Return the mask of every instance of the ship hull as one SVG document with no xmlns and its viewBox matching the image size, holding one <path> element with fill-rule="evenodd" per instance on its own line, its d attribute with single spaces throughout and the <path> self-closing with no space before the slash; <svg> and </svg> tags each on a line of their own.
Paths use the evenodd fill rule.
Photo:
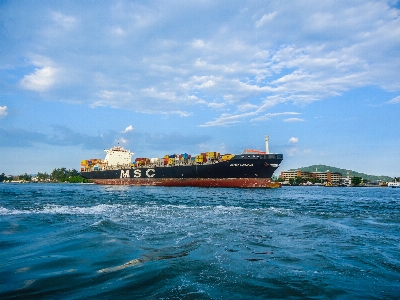
<svg viewBox="0 0 400 300">
<path fill-rule="evenodd" d="M 281 185 L 270 181 L 272 176 L 282 159 L 282 155 L 237 155 L 229 161 L 204 164 L 171 166 L 148 166 L 125 169 L 123 168 L 119 169 L 96 171 L 82 172 L 81 175 L 97 184 L 118 185 L 162 186 L 183 186 L 206 187 L 252 187 L 267 188 L 278 187 Z"/>
<path fill-rule="evenodd" d="M 97 179 L 91 180 L 95 183 L 105 185 L 128 185 L 151 186 L 160 186 L 183 187 L 187 186 L 196 187 L 225 187 L 248 188 L 272 188 L 281 187 L 280 183 L 273 182 L 269 179 L 243 178 L 230 178 L 218 179 L 212 178 L 196 179 L 192 178 L 188 179 L 176 179 L 172 178 L 162 179 L 130 179 Z"/>
</svg>

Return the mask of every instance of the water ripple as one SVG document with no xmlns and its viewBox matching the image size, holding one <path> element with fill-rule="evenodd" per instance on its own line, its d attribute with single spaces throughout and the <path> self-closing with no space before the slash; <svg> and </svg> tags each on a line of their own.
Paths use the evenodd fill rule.
<svg viewBox="0 0 400 300">
<path fill-rule="evenodd" d="M 57 298 L 70 299 L 85 298 L 214 299 L 237 298 L 243 299 L 288 298 L 367 298 L 371 299 L 396 298 L 400 293 L 400 205 L 400 193 L 396 190 L 381 188 L 322 188 L 286 187 L 274 190 L 245 189 L 132 187 L 86 185 L 36 184 L 13 185 L 2 184 L 0 188 L 0 298 Z"/>
</svg>

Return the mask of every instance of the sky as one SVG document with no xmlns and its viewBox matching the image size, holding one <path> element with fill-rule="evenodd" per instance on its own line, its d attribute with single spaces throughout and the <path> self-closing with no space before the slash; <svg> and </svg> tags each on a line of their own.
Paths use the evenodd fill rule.
<svg viewBox="0 0 400 300">
<path fill-rule="evenodd" d="M 269 152 L 284 154 L 284 159 L 277 172 L 318 164 L 322 164 L 374 175 L 400 176 L 400 0 L 321 1 L 313 0 L 283 1 L 209 1 L 205 0 L 139 1 L 13 1 L 1 0 L 0 7 L 0 172 L 11 175 L 49 173 L 55 168 L 80 169 L 80 160 L 105 157 L 104 150 L 118 144 L 135 153 L 134 157 L 162 157 L 166 154 L 187 153 L 194 155 L 207 151 L 240 154 L 245 148 L 265 150 L 265 135 L 269 136 Z"/>
</svg>

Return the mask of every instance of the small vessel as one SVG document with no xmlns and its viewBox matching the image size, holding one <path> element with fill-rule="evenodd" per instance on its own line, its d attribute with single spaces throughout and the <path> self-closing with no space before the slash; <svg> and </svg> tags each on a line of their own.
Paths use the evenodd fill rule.
<svg viewBox="0 0 400 300">
<path fill-rule="evenodd" d="M 206 152 L 193 156 L 186 153 L 180 154 L 166 155 L 161 158 L 137 158 L 132 162 L 133 153 L 119 146 L 115 146 L 107 150 L 105 159 L 93 159 L 81 161 L 81 176 L 98 184 L 121 185 L 180 186 L 213 187 L 251 187 L 268 188 L 281 187 L 280 183 L 272 182 L 271 177 L 283 159 L 283 155 L 269 153 L 268 142 L 268 136 L 265 137 L 266 151 L 251 150 L 247 149 L 241 154 L 221 154 L 217 152 Z"/>
<path fill-rule="evenodd" d="M 388 183 L 388 187 L 395 188 L 400 188 L 400 184 L 395 178 L 394 182 L 390 182 Z"/>
</svg>

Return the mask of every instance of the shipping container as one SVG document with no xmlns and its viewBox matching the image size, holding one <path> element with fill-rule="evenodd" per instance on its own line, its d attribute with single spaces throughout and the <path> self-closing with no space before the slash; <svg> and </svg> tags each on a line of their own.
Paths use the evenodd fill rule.
<svg viewBox="0 0 400 300">
<path fill-rule="evenodd" d="M 137 158 L 136 157 L 135 162 L 140 162 L 138 161 L 142 162 L 142 161 L 146 162 L 150 162 L 150 159 L 148 158 Z"/>
<path fill-rule="evenodd" d="M 223 161 L 227 161 L 231 159 L 236 155 L 232 154 L 224 154 L 224 156 L 223 154 L 221 158 L 222 160 Z"/>
<path fill-rule="evenodd" d="M 196 163 L 203 163 L 207 161 L 207 157 L 204 155 L 197 155 L 195 159 Z"/>
<path fill-rule="evenodd" d="M 148 158 L 136 158 L 135 161 L 138 166 L 142 166 L 150 163 L 150 159 Z"/>
</svg>

